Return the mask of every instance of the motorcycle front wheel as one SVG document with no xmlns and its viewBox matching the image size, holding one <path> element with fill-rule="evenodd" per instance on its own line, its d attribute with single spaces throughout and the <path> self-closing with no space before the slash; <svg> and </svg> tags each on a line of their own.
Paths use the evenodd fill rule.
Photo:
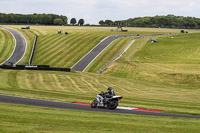
<svg viewBox="0 0 200 133">
<path fill-rule="evenodd" d="M 97 106 L 97 100 L 94 100 L 91 104 L 91 108 L 96 108 Z"/>
<path fill-rule="evenodd" d="M 118 104 L 118 100 L 114 100 L 110 101 L 107 105 L 107 108 L 113 110 L 117 108 Z"/>
</svg>

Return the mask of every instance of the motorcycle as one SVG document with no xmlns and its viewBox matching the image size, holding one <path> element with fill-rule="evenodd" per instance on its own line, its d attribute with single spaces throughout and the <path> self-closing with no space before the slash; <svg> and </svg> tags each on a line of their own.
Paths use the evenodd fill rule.
<svg viewBox="0 0 200 133">
<path fill-rule="evenodd" d="M 97 94 L 96 98 L 91 104 L 91 108 L 102 107 L 107 107 L 109 109 L 113 110 L 117 108 L 119 100 L 120 100 L 124 97 L 120 96 L 115 96 L 105 95 L 105 93 L 103 92 L 99 93 L 101 94 Z"/>
</svg>

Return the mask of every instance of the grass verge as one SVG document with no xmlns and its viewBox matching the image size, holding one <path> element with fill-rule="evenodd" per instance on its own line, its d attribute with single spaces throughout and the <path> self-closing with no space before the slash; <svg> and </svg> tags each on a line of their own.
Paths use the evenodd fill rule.
<svg viewBox="0 0 200 133">
<path fill-rule="evenodd" d="M 122 114 L 112 113 L 108 113 L 92 112 L 71 110 L 55 109 L 48 108 L 36 107 L 21 105 L 6 104 L 0 103 L 0 107 L 1 111 L 0 116 L 0 131 L 9 133 L 10 132 L 31 132 L 35 133 L 40 132 L 74 132 L 108 132 L 143 132 L 148 133 L 155 132 L 153 133 L 160 132 L 164 133 L 173 132 L 179 133 L 198 132 L 200 129 L 199 125 L 200 123 L 200 119 L 179 118 L 163 117 L 159 117 L 136 115 Z"/>
<path fill-rule="evenodd" d="M 15 41 L 13 37 L 7 30 L 3 29 L 0 28 L 0 64 L 7 60 L 12 54 L 15 47 Z"/>
<path fill-rule="evenodd" d="M 57 72 L 41 71 L 27 71 L 5 70 L 0 70 L 0 94 L 12 95 L 30 98 L 35 98 L 47 100 L 69 102 L 84 102 L 88 103 L 95 98 L 96 94 L 100 93 L 102 91 L 106 91 L 107 87 L 112 86 L 114 89 L 117 95 L 121 95 L 124 97 L 120 103 L 120 106 L 136 107 L 141 108 L 150 109 L 161 110 L 165 112 L 176 113 L 189 114 L 200 115 L 199 92 L 200 92 L 198 87 L 184 87 L 176 85 L 172 85 L 154 82 L 150 81 L 121 78 L 113 76 L 103 75 L 99 75 L 91 73 L 72 72 L 70 73 Z"/>
</svg>

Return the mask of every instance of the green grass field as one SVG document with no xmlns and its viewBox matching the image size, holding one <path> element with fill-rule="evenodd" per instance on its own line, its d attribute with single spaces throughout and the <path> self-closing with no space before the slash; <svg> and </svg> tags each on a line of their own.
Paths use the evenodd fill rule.
<svg viewBox="0 0 200 133">
<path fill-rule="evenodd" d="M 199 33 L 194 33 L 194 34 L 174 36 L 174 39 L 170 39 L 167 37 L 158 37 L 159 43 L 152 44 L 146 40 L 138 40 L 122 57 L 110 66 L 108 68 L 104 73 L 105 74 L 121 77 L 127 78 L 140 79 L 157 82 L 158 83 L 163 83 L 175 85 L 180 85 L 186 88 L 190 88 L 191 86 L 199 88 L 200 83 L 199 80 L 200 69 L 199 60 L 200 56 L 199 45 Z M 142 44 L 145 46 L 140 51 L 134 52 L 138 46 Z"/>
<path fill-rule="evenodd" d="M 30 132 L 34 133 L 43 132 L 53 133 L 76 132 L 85 133 L 90 132 L 101 133 L 107 132 L 112 133 L 131 132 L 158 133 L 162 132 L 163 133 L 186 133 L 190 132 L 195 133 L 199 132 L 200 128 L 199 126 L 200 120 L 198 119 L 179 118 L 161 117 L 146 116 L 136 115 L 108 113 L 91 112 L 81 111 L 68 110 L 45 108 L 28 106 L 22 105 L 4 104 L 0 103 L 0 111 L 1 109 L 0 118 L 0 132 L 12 133 L 15 132 Z"/>
<path fill-rule="evenodd" d="M 0 28 L 0 64 L 7 60 L 11 55 L 12 54 L 15 47 L 15 41 L 12 35 L 6 30 Z"/>
<path fill-rule="evenodd" d="M 125 97 L 120 101 L 120 106 L 136 107 L 140 108 L 160 110 L 171 113 L 200 115 L 200 92 L 199 88 L 200 84 L 199 80 L 200 76 L 199 41 L 199 33 L 193 33 L 174 36 L 173 40 L 167 37 L 155 37 L 160 41 L 154 44 L 148 43 L 149 38 L 137 40 L 133 44 L 123 56 L 112 64 L 104 71 L 100 74 L 95 74 L 97 70 L 103 66 L 114 57 L 129 43 L 132 38 L 122 38 L 115 41 L 88 67 L 84 73 L 80 72 L 62 73 L 64 72 L 36 71 L 22 71 L 6 70 L 0 69 L 0 94 L 42 99 L 47 100 L 67 102 L 84 102 L 88 103 L 95 98 L 95 95 L 101 91 L 106 91 L 107 87 L 112 86 L 117 94 Z M 40 132 L 68 132 L 86 132 L 90 131 L 95 132 L 101 131 L 98 125 L 105 126 L 104 132 L 199 132 L 199 119 L 194 119 L 174 118 L 133 115 L 113 114 L 53 109 L 7 104 L 0 104 L 1 111 L 0 120 L 4 122 L 0 124 L 0 132 L 27 132 L 31 131 Z M 39 65 L 50 65 L 56 67 L 70 67 L 105 37 L 110 35 L 129 34 L 138 34 L 143 35 L 147 34 L 174 33 L 179 33 L 180 30 L 176 29 L 130 28 L 128 33 L 116 32 L 111 32 L 112 27 L 97 27 L 35 26 L 31 26 L 31 30 L 21 30 L 19 26 L 8 26 L 19 30 L 26 37 L 29 47 L 25 56 L 20 63 L 27 64 L 32 46 L 35 33 L 39 35 L 39 38 L 33 63 Z M 57 30 L 63 30 L 70 33 L 67 35 L 57 35 Z M 112 119 L 115 119 L 114 124 L 110 129 L 107 123 L 113 123 Z M 103 122 L 98 121 L 100 118 Z"/>
<path fill-rule="evenodd" d="M 113 76 L 99 75 L 91 73 L 83 73 L 79 72 L 73 73 L 54 72 L 36 71 L 27 71 L 5 70 L 0 70 L 0 93 L 3 94 L 33 98 L 43 99 L 48 100 L 68 102 L 84 102 L 88 103 L 95 98 L 96 94 L 102 91 L 106 91 L 107 86 L 112 86 L 114 89 L 117 95 L 121 95 L 125 98 L 120 102 L 120 106 L 137 107 L 141 108 L 161 110 L 165 112 L 176 113 L 189 114 L 193 114 L 200 115 L 199 89 L 191 86 L 191 88 L 189 89 L 185 87 L 174 85 L 164 84 L 142 80 L 129 79 L 125 78 L 121 78 Z"/>
<path fill-rule="evenodd" d="M 54 67 L 71 67 L 87 53 L 104 38 L 111 35 L 126 34 L 135 34 L 137 33 L 133 30 L 128 33 L 124 33 L 112 32 L 109 30 L 112 28 L 101 28 L 79 27 L 55 27 L 51 28 L 51 32 L 49 27 L 45 27 L 41 29 L 41 27 L 32 27 L 33 31 L 39 34 L 39 39 L 37 44 L 36 53 L 33 62 L 33 64 L 47 65 L 50 65 Z M 57 30 L 66 31 L 70 34 L 68 35 L 58 35 Z M 144 33 L 142 32 L 147 33 L 145 31 L 139 31 L 139 33 Z M 165 31 L 160 31 L 163 32 L 167 32 Z"/>
<path fill-rule="evenodd" d="M 177 33 L 180 31 L 176 29 L 170 30 L 172 29 L 163 29 L 147 28 L 149 29 L 143 28 L 125 28 L 129 30 L 129 32 L 113 32 L 109 31 L 112 29 L 116 30 L 116 28 L 112 27 L 81 27 L 75 26 L 77 27 L 69 26 L 31 26 L 31 30 L 21 30 L 21 26 L 8 26 L 22 32 L 26 39 L 28 44 L 27 52 L 25 56 L 21 61 L 20 63 L 23 64 L 27 64 L 27 63 L 29 59 L 34 39 L 34 34 L 38 34 L 38 40 L 36 50 L 33 61 L 33 64 L 38 65 L 49 65 L 53 67 L 71 67 L 87 53 L 103 39 L 108 36 L 114 35 L 129 34 L 139 34 L 143 35 L 148 34 L 160 34 L 173 33 Z M 59 35 L 57 34 L 58 30 L 59 30 L 70 33 L 67 35 L 62 35 L 64 34 Z"/>
</svg>

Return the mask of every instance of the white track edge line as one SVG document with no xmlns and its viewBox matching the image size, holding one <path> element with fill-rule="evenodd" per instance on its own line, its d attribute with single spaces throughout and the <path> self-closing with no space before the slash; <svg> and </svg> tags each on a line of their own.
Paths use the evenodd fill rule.
<svg viewBox="0 0 200 133">
<path fill-rule="evenodd" d="M 106 37 L 102 40 L 93 48 L 85 55 L 76 63 L 71 67 L 71 69 L 76 65 L 86 56 L 94 49 L 99 45 L 102 43 L 100 42 L 102 42 L 108 38 L 112 36 L 107 36 L 109 37 Z"/>
<path fill-rule="evenodd" d="M 25 45 L 26 43 L 25 47 L 26 45 L 25 50 L 23 56 L 22 56 L 20 60 L 19 58 L 19 61 L 14 64 L 17 64 L 22 60 L 26 53 L 27 49 L 27 42 L 24 36 L 18 31 L 16 30 L 19 34 L 21 34 L 21 35 L 25 41 Z"/>
<path fill-rule="evenodd" d="M 107 46 L 97 55 L 96 54 L 95 59 L 94 57 L 92 61 L 90 61 L 90 62 L 84 69 L 82 72 L 84 72 L 91 63 L 104 51 L 106 50 L 108 46 L 110 46 L 113 42 L 117 40 L 118 38 L 114 40 Z"/>
<path fill-rule="evenodd" d="M 17 42 L 15 37 L 10 31 L 3 27 L 0 27 L 0 28 L 5 30 L 9 32 L 13 37 L 15 41 L 15 47 L 10 57 L 7 59 L 2 63 L 0 65 L 2 65 L 11 58 L 14 53 L 15 50 L 17 45 L 16 44 Z"/>
<path fill-rule="evenodd" d="M 86 71 L 85 70 L 86 68 L 87 70 L 87 68 L 99 55 L 104 51 L 105 51 L 108 46 L 109 46 L 115 41 L 120 38 L 123 38 L 121 37 L 116 36 L 118 37 L 114 39 L 116 40 L 114 40 L 107 46 L 94 58 L 85 68 L 82 72 Z M 124 37 L 126 37 L 125 35 Z M 128 37 L 129 37 L 129 36 L 128 35 Z M 131 36 L 130 35 L 130 37 L 131 37 Z"/>
</svg>

